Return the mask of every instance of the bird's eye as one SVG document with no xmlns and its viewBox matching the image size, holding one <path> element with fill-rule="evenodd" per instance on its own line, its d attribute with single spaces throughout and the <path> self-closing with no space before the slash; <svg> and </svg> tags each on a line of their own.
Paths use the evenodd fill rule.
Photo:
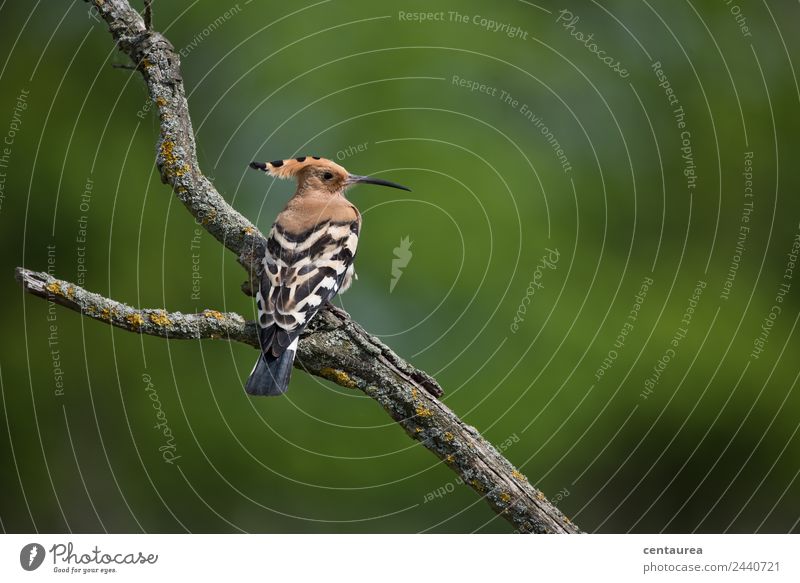
<svg viewBox="0 0 800 583">
<path fill-rule="evenodd" d="M 330 180 L 333 178 L 333 174 L 330 172 L 325 172 L 323 175 L 323 179 L 326 180 Z"/>
</svg>

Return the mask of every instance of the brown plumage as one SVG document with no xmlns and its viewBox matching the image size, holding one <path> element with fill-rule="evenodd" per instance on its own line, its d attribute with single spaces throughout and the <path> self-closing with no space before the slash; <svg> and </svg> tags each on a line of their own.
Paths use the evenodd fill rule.
<svg viewBox="0 0 800 583">
<path fill-rule="evenodd" d="M 397 184 L 379 179 L 349 174 L 342 166 L 323 158 L 308 156 L 292 159 L 250 164 L 252 168 L 262 170 L 275 177 L 297 179 L 297 190 L 278 217 L 269 232 L 257 300 L 260 340 L 262 353 L 246 384 L 247 393 L 255 395 L 279 395 L 287 390 L 300 333 L 321 307 L 350 286 L 355 276 L 353 263 L 356 253 L 362 218 L 356 207 L 344 197 L 347 188 L 358 183 L 370 183 L 410 190 Z"/>
</svg>

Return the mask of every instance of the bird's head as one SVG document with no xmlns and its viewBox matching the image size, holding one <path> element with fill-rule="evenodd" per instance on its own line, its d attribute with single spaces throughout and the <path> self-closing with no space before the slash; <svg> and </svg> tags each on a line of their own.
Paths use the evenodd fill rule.
<svg viewBox="0 0 800 583">
<path fill-rule="evenodd" d="M 344 168 L 338 164 L 328 159 L 312 156 L 306 156 L 284 160 L 278 160 L 265 163 L 251 162 L 250 167 L 254 169 L 261 170 L 272 176 L 288 179 L 296 178 L 298 183 L 298 193 L 326 193 L 331 195 L 342 194 L 348 187 L 359 183 L 376 184 L 411 191 L 407 187 L 381 179 L 351 174 Z"/>
</svg>

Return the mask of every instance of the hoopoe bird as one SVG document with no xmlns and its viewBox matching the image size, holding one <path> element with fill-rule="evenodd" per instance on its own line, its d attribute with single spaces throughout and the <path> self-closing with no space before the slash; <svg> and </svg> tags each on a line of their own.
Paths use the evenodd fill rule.
<svg viewBox="0 0 800 583">
<path fill-rule="evenodd" d="M 328 159 L 307 156 L 264 163 L 252 162 L 250 168 L 264 171 L 274 177 L 297 180 L 297 189 L 275 221 L 269 233 L 256 297 L 261 354 L 245 385 L 246 392 L 251 395 L 277 396 L 287 391 L 300 334 L 317 312 L 337 294 L 347 290 L 355 277 L 354 264 L 361 225 L 361 215 L 357 208 L 345 198 L 344 193 L 350 186 L 361 183 L 376 184 L 411 191 L 407 187 L 381 179 L 350 174 L 341 166 Z"/>
</svg>

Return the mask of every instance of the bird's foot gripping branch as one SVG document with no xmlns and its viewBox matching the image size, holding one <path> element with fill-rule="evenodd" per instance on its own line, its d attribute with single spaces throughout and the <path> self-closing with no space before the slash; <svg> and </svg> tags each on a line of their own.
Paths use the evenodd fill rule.
<svg viewBox="0 0 800 583">
<path fill-rule="evenodd" d="M 413 438 L 444 461 L 449 468 L 489 503 L 490 507 L 522 533 L 579 533 L 578 527 L 568 519 L 472 426 L 468 426 L 437 398 L 443 391 L 433 378 L 408 363 L 350 319 L 343 311 L 328 306 L 307 326 L 297 345 L 297 367 L 346 387 L 360 390 L 375 400 Z M 164 36 L 151 30 L 152 13 L 148 7 L 146 22 L 127 0 L 90 0 L 95 10 L 103 18 L 120 50 L 127 54 L 142 76 L 159 114 L 160 133 L 157 163 L 163 179 L 195 218 L 221 243 L 233 252 L 248 274 L 258 274 L 267 240 L 252 224 L 229 205 L 201 171 L 196 160 L 194 134 L 183 87 L 179 56 Z M 121 329 L 172 339 L 219 339 L 239 342 L 259 348 L 258 326 L 236 314 L 207 310 L 194 315 L 156 309 L 138 309 L 88 291 L 72 283 L 19 267 L 15 275 L 25 291 Z M 256 289 L 248 285 L 246 291 Z"/>
</svg>

